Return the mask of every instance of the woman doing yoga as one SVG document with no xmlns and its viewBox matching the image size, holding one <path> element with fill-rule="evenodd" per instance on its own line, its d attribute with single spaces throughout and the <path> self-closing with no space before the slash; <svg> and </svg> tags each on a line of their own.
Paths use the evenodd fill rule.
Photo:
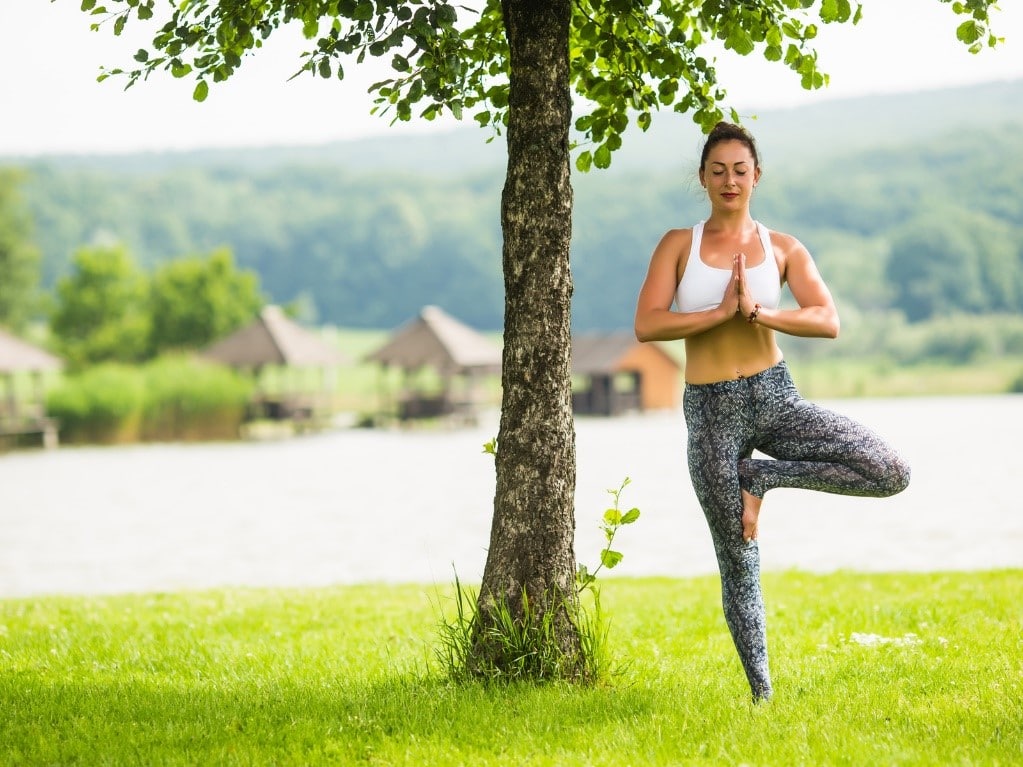
<svg viewBox="0 0 1023 767">
<path fill-rule="evenodd" d="M 832 297 L 808 250 L 794 237 L 768 229 L 751 216 L 749 202 L 762 173 L 754 139 L 742 126 L 721 122 L 709 134 L 702 151 L 698 176 L 711 204 L 708 218 L 691 228 L 669 230 L 656 246 L 636 305 L 635 332 L 639 341 L 685 340 L 685 382 L 683 408 L 688 435 L 687 453 L 691 481 L 709 526 L 720 571 L 724 615 L 756 702 L 772 696 L 757 538 L 761 503 L 766 493 L 773 488 L 799 488 L 849 495 L 884 497 L 906 489 L 911 474 L 905 461 L 874 432 L 846 417 L 802 399 L 793 382 L 774 334 L 836 338 L 840 320 Z M 781 285 L 786 284 L 797 306 L 781 308 Z M 752 457 L 755 449 L 768 458 Z"/>
</svg>

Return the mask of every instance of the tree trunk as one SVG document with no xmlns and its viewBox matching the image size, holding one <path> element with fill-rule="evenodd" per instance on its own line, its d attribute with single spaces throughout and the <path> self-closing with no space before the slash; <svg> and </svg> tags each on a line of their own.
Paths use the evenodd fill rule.
<svg viewBox="0 0 1023 767">
<path fill-rule="evenodd" d="M 502 600 L 518 620 L 524 617 L 523 594 L 534 617 L 555 610 L 555 638 L 566 658 L 579 658 L 579 638 L 567 608 L 575 604 L 574 503 L 576 472 L 570 369 L 572 279 L 569 262 L 573 198 L 569 162 L 570 95 L 568 73 L 568 39 L 571 10 L 570 0 L 503 0 L 502 9 L 511 58 L 507 175 L 502 197 L 503 263 L 505 294 L 502 409 L 496 461 L 497 479 L 490 545 L 479 598 L 480 615 L 485 619 Z M 477 652 L 487 652 L 485 641 L 477 631 Z"/>
</svg>

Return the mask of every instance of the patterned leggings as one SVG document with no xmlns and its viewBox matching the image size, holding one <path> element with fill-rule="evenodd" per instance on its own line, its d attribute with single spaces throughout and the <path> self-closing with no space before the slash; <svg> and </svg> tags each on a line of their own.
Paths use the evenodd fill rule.
<svg viewBox="0 0 1023 767">
<path fill-rule="evenodd" d="M 756 701 L 770 698 L 772 691 L 767 657 L 765 612 L 760 583 L 760 561 L 757 541 L 745 542 L 742 535 L 742 504 L 740 488 L 760 498 L 773 487 L 799 488 L 849 495 L 881 497 L 893 495 L 908 487 L 910 468 L 879 436 L 850 419 L 801 398 L 784 362 L 750 377 L 706 384 L 685 384 L 684 414 L 688 432 L 688 462 L 692 483 L 710 529 L 719 566 L 724 615 Z M 754 448 L 774 460 L 751 458 Z"/>
</svg>

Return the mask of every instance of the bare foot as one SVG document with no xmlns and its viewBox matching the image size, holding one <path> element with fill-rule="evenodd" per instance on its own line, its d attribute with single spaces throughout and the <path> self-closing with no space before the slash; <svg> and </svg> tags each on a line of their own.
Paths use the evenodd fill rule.
<svg viewBox="0 0 1023 767">
<path fill-rule="evenodd" d="M 758 520 L 761 506 L 763 499 L 755 496 L 743 489 L 741 492 L 743 507 L 742 519 L 743 537 L 745 542 L 757 540 L 758 532 Z"/>
</svg>

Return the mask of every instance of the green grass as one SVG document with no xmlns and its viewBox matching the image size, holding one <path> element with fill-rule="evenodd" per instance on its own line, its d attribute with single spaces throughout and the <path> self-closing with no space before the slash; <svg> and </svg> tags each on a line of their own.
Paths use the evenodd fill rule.
<svg viewBox="0 0 1023 767">
<path fill-rule="evenodd" d="M 303 590 L 223 590 L 154 595 L 0 600 L 0 762 L 12 765 L 816 765 L 1010 765 L 1023 763 L 1023 570 L 935 574 L 771 573 L 764 576 L 776 697 L 769 705 L 753 706 L 720 612 L 717 578 L 606 579 L 601 590 L 620 671 L 605 684 L 596 687 L 455 685 L 441 677 L 435 657 L 439 606 L 450 610 L 454 588 L 372 585 Z M 867 645 L 859 634 L 897 640 Z"/>
<path fill-rule="evenodd" d="M 803 395 L 812 398 L 900 397 L 907 396 L 944 396 L 1002 394 L 1011 391 L 1023 374 L 1023 361 L 1018 356 L 978 361 L 965 366 L 938 362 L 921 362 L 913 364 L 897 364 L 893 362 L 862 359 L 842 359 L 809 361 L 788 360 L 794 379 Z"/>
</svg>

